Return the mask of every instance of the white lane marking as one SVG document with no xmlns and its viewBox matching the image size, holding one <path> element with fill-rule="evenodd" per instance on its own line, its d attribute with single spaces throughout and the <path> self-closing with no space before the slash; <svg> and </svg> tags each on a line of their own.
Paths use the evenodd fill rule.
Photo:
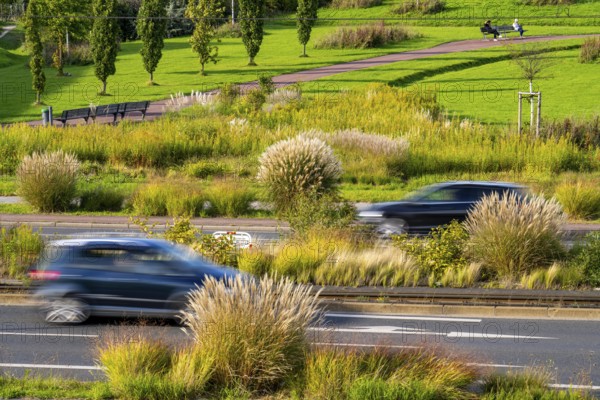
<svg viewBox="0 0 600 400">
<path fill-rule="evenodd" d="M 423 347 L 415 346 L 411 346 L 389 345 L 363 344 L 341 343 L 334 343 L 316 342 L 311 343 L 317 346 L 333 346 L 333 347 L 337 346 L 342 347 L 358 347 L 381 348 L 385 348 L 412 349 L 420 349 Z"/>
<path fill-rule="evenodd" d="M 102 368 L 97 366 L 66 365 L 44 364 L 30 364 L 8 363 L 0 363 L 0 367 L 9 368 L 27 368 L 50 369 L 60 369 L 83 370 L 102 370 Z"/>
<path fill-rule="evenodd" d="M 98 335 L 78 334 L 62 334 L 54 333 L 46 332 L 48 333 L 36 332 L 0 332 L 0 338 L 4 335 L 21 336 L 35 336 L 42 337 L 46 336 L 51 337 L 77 337 L 94 338 L 98 338 Z"/>
<path fill-rule="evenodd" d="M 468 366 L 478 366 L 485 367 L 504 368 L 528 368 L 525 366 L 514 365 L 504 364 L 495 364 L 477 363 L 467 363 Z"/>
<path fill-rule="evenodd" d="M 548 385 L 550 388 L 563 389 L 574 389 L 593 390 L 600 390 L 600 386 L 582 385 L 562 384 L 550 384 Z"/>
<path fill-rule="evenodd" d="M 481 323 L 482 319 L 457 318 L 443 317 L 412 316 L 389 315 L 373 314 L 362 314 L 340 313 L 326 313 L 325 316 L 335 318 L 349 318 L 372 319 L 406 320 L 432 321 L 451 322 Z"/>
<path fill-rule="evenodd" d="M 328 328 L 314 327 L 308 329 L 315 331 L 336 332 L 357 333 L 396 334 L 419 335 L 430 335 L 445 336 L 445 334 L 438 333 L 419 330 L 408 329 L 400 327 L 392 326 L 378 326 L 376 327 L 366 327 L 344 328 Z"/>
<path fill-rule="evenodd" d="M 494 339 L 513 339 L 517 340 L 521 339 L 528 340 L 528 339 L 535 340 L 558 340 L 558 338 L 552 337 L 521 336 L 517 335 L 510 335 L 494 334 L 490 333 L 486 334 L 471 332 L 450 332 L 445 335 L 450 338 L 466 338 L 471 339 L 475 338 Z"/>
</svg>

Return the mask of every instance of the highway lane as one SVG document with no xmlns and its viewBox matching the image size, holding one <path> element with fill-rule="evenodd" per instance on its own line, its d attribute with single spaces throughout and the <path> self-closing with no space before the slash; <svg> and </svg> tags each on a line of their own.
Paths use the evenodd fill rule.
<svg viewBox="0 0 600 400">
<path fill-rule="evenodd" d="M 331 313 L 327 315 L 325 326 L 313 329 L 309 334 L 314 343 L 336 343 L 343 346 L 358 348 L 384 346 L 398 349 L 405 347 L 424 347 L 440 349 L 447 353 L 457 355 L 480 368 L 503 371 L 533 366 L 545 366 L 555 373 L 555 384 L 583 383 L 600 387 L 600 321 L 571 321 L 479 318 L 452 318 L 448 317 Z M 114 336 L 134 338 L 141 334 L 162 338 L 173 344 L 190 340 L 176 324 L 167 322 L 111 319 L 95 319 L 86 325 L 71 327 L 45 325 L 34 307 L 24 306 L 0 306 L 0 371 L 21 375 L 27 368 L 36 373 L 74 377 L 78 379 L 103 379 L 95 361 L 97 346 Z"/>
</svg>

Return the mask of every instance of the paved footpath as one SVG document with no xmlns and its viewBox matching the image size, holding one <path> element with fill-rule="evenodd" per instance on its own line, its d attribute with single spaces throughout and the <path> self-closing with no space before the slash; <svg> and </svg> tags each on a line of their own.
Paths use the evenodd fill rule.
<svg viewBox="0 0 600 400">
<path fill-rule="evenodd" d="M 452 53 L 503 46 L 509 44 L 539 42 L 582 38 L 594 35 L 566 35 L 564 36 L 533 36 L 520 39 L 505 39 L 497 41 L 489 40 L 469 40 L 445 43 L 431 48 L 417 50 L 391 54 L 313 69 L 275 76 L 273 80 L 277 87 L 281 87 L 300 82 L 307 82 L 334 75 L 398 62 L 435 56 Z M 168 98 L 150 104 L 145 119 L 150 120 L 156 119 L 165 113 Z M 247 82 L 241 84 L 243 90 L 256 86 L 256 82 Z M 96 119 L 100 123 L 112 123 L 112 117 Z M 32 126 L 42 125 L 40 120 L 27 122 Z M 138 115 L 126 119 L 133 121 L 142 120 Z M 67 125 L 74 125 L 81 124 L 81 121 L 69 121 Z"/>
<path fill-rule="evenodd" d="M 2 27 L 3 32 L 0 32 L 0 39 L 2 38 L 11 31 L 17 27 L 14 25 L 9 25 L 11 26 L 6 26 Z"/>
</svg>

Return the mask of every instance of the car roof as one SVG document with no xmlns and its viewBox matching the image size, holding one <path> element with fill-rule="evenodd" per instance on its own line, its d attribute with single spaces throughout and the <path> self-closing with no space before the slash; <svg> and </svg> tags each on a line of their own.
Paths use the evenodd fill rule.
<svg viewBox="0 0 600 400">
<path fill-rule="evenodd" d="M 67 239 L 52 241 L 49 245 L 63 247 L 67 246 L 76 247 L 83 247 L 91 245 L 133 245 L 145 247 L 149 247 L 164 246 L 168 241 L 158 239 L 138 238 L 133 237 L 125 238 L 121 237 L 115 238 L 109 238 L 103 237 L 101 238 L 91 238 Z"/>
<path fill-rule="evenodd" d="M 481 186 L 496 187 L 519 188 L 525 188 L 525 186 L 519 184 L 507 182 L 495 181 L 449 181 L 432 185 L 440 187 L 449 186 Z"/>
</svg>

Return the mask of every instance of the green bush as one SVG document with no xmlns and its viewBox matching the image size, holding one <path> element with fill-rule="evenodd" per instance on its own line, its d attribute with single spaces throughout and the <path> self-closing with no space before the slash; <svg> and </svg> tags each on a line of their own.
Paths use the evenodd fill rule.
<svg viewBox="0 0 600 400">
<path fill-rule="evenodd" d="M 317 193 L 298 194 L 293 200 L 292 199 L 285 209 L 279 212 L 279 216 L 288 223 L 296 235 L 302 236 L 308 231 L 312 229 L 341 229 L 346 228 L 355 221 L 356 211 L 354 205 L 347 201 L 340 198 L 338 195 L 329 193 L 321 195 Z"/>
<path fill-rule="evenodd" d="M 238 267 L 240 270 L 260 277 L 266 274 L 270 274 L 272 270 L 273 257 L 265 251 L 261 251 L 261 249 L 257 247 L 251 247 L 253 248 L 241 250 L 238 256 Z"/>
<path fill-rule="evenodd" d="M 195 290 L 189 297 L 189 311 L 183 312 L 183 321 L 188 327 L 200 352 L 214 360 L 214 369 L 211 381 L 216 387 L 240 387 L 252 391 L 272 391 L 278 388 L 285 380 L 301 371 L 304 365 L 305 355 L 309 348 L 308 327 L 319 323 L 322 314 L 318 307 L 317 294 L 310 294 L 311 288 L 298 286 L 287 280 L 276 281 L 265 277 L 258 281 L 239 276 L 224 282 L 208 278 L 201 289 Z"/>
<path fill-rule="evenodd" d="M 547 200 L 542 197 L 532 196 L 522 200 L 514 194 L 502 195 L 495 193 L 480 201 L 469 214 L 465 223 L 469 238 L 467 246 L 468 251 L 472 257 L 498 276 L 514 279 L 531 272 L 535 268 L 547 266 L 565 253 L 561 241 L 561 231 L 566 219 L 559 204 L 553 199 Z"/>
<path fill-rule="evenodd" d="M 245 95 L 240 98 L 238 107 L 241 114 L 255 113 L 260 111 L 267 98 L 264 92 L 260 89 L 252 89 L 247 91 Z"/>
<path fill-rule="evenodd" d="M 588 184 L 580 182 L 572 183 L 567 182 L 558 186 L 555 191 L 555 195 L 558 200 L 564 209 L 571 217 L 583 219 L 593 219 L 600 218 L 600 190 L 595 183 Z"/>
<path fill-rule="evenodd" d="M 204 204 L 207 199 L 194 185 L 182 183 L 176 185 L 168 183 L 152 183 L 141 186 L 134 194 L 132 198 L 132 202 L 133 212 L 138 215 L 149 216 L 197 216 L 204 215 Z"/>
<path fill-rule="evenodd" d="M 274 93 L 276 87 L 273 81 L 273 77 L 270 75 L 264 74 L 260 74 L 258 78 L 258 84 L 261 92 L 266 96 L 270 95 L 270 94 Z"/>
<path fill-rule="evenodd" d="M 255 199 L 255 194 L 239 181 L 229 181 L 225 180 L 213 182 L 213 184 L 206 192 L 208 201 L 210 202 L 210 211 L 213 215 L 231 217 L 237 217 L 241 215 L 248 215 L 251 210 L 251 204 Z"/>
<path fill-rule="evenodd" d="M 42 251 L 44 243 L 39 233 L 33 231 L 29 225 L 18 225 L 13 227 L 0 229 L 0 277 L 6 277 L 20 279 L 24 278 L 28 267 L 34 264 L 38 259 Z"/>
<path fill-rule="evenodd" d="M 339 9 L 360 8 L 367 8 L 382 5 L 384 1 L 380 0 L 333 0 L 331 3 L 331 7 Z"/>
<path fill-rule="evenodd" d="M 216 38 L 241 38 L 242 34 L 241 29 L 239 23 L 230 24 L 230 22 L 226 22 L 218 27 L 216 30 L 215 35 Z"/>
<path fill-rule="evenodd" d="M 436 280 L 441 278 L 445 274 L 448 269 L 458 269 L 463 268 L 467 265 L 467 261 L 465 253 L 468 236 L 467 232 L 462 224 L 456 221 L 452 221 L 449 225 L 432 229 L 430 235 L 424 238 L 416 237 L 410 237 L 406 235 L 393 236 L 393 244 L 400 249 L 405 251 L 416 259 L 419 265 L 427 272 L 433 274 Z"/>
<path fill-rule="evenodd" d="M 443 0 L 405 0 L 401 5 L 397 7 L 392 10 L 394 13 L 401 14 L 412 12 L 424 14 L 433 14 L 441 12 L 446 9 L 446 2 Z"/>
<path fill-rule="evenodd" d="M 111 391 L 119 398 L 135 400 L 161 400 L 165 398 L 165 385 L 169 383 L 166 378 L 171 365 L 171 350 L 164 343 L 139 337 L 131 341 L 120 340 L 116 338 L 106 343 L 101 343 L 99 350 L 99 360 L 104 367 Z"/>
<path fill-rule="evenodd" d="M 578 246 L 575 250 L 576 256 L 571 260 L 571 264 L 582 271 L 582 276 L 584 282 L 595 287 L 600 287 L 600 233 L 595 232 L 587 235 L 583 244 Z"/>
<path fill-rule="evenodd" d="M 188 176 L 201 179 L 205 179 L 209 177 L 216 176 L 220 176 L 225 174 L 228 170 L 227 166 L 219 162 L 215 161 L 203 161 L 205 160 L 187 164 L 184 167 L 185 172 Z"/>
<path fill-rule="evenodd" d="M 315 44 L 315 48 L 322 49 L 356 49 L 377 48 L 392 43 L 396 43 L 419 36 L 400 26 L 386 26 L 384 22 L 380 22 L 352 28 L 341 27 L 318 40 Z"/>
<path fill-rule="evenodd" d="M 59 150 L 51 153 L 39 153 L 35 152 L 29 156 L 25 156 L 17 170 L 18 194 L 39 211 L 46 212 L 64 211 L 68 208 L 76 195 L 76 189 L 79 167 L 79 162 L 74 155 Z"/>
<path fill-rule="evenodd" d="M 275 143 L 264 151 L 259 160 L 260 165 L 257 179 L 265 185 L 268 191 L 267 195 L 274 203 L 277 210 L 284 211 L 300 195 L 314 194 L 318 196 L 327 193 L 335 193 L 337 183 L 342 171 L 340 163 L 333 153 L 332 149 L 321 140 L 300 135 L 300 136 Z"/>
<path fill-rule="evenodd" d="M 84 190 L 80 195 L 80 201 L 79 208 L 84 211 L 88 211 L 92 212 L 97 211 L 121 211 L 125 200 L 125 195 L 115 188 L 98 186 Z"/>
<path fill-rule="evenodd" d="M 530 369 L 523 372 L 517 373 L 510 371 L 505 375 L 494 374 L 486 378 L 484 382 L 484 394 L 481 400 L 589 400 L 593 400 L 593 396 L 582 391 L 572 390 L 563 391 L 549 388 L 548 385 L 552 378 L 552 374 L 546 370 L 540 369 Z"/>
<path fill-rule="evenodd" d="M 595 37 L 586 38 L 583 43 L 581 49 L 579 59 L 579 63 L 592 63 L 596 61 L 600 56 L 600 37 L 595 36 Z"/>
</svg>

